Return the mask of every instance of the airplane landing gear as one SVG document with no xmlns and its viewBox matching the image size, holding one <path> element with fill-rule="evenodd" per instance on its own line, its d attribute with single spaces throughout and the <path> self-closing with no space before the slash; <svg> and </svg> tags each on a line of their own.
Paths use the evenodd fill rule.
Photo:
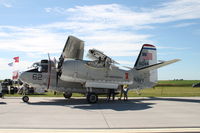
<svg viewBox="0 0 200 133">
<path fill-rule="evenodd" d="M 29 101 L 29 97 L 25 95 L 25 96 L 22 97 L 23 102 L 27 102 L 26 103 Z"/>
<path fill-rule="evenodd" d="M 93 103 L 92 104 L 97 102 L 98 100 L 98 95 L 94 93 L 88 93 L 87 96 L 87 100 L 89 103 Z"/>
<path fill-rule="evenodd" d="M 22 92 L 23 98 L 22 96 L 22 101 L 27 103 L 29 101 L 29 97 L 26 95 L 28 91 L 28 84 L 23 84 Z"/>
<path fill-rule="evenodd" d="M 66 92 L 62 95 L 67 99 L 71 98 L 72 94 L 71 92 Z"/>
</svg>

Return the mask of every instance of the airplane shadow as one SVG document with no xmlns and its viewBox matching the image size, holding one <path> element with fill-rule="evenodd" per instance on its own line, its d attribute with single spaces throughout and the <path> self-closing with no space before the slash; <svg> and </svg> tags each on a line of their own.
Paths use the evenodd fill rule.
<svg viewBox="0 0 200 133">
<path fill-rule="evenodd" d="M 64 106 L 72 108 L 87 110 L 96 110 L 109 109 L 117 111 L 140 110 L 144 110 L 148 109 L 153 108 L 152 104 L 153 105 L 157 104 L 153 102 L 150 101 L 169 101 L 182 102 L 196 103 L 200 103 L 200 100 L 196 99 L 186 98 L 167 98 L 161 97 L 163 98 L 155 97 L 150 97 L 148 98 L 131 99 L 127 101 L 120 100 L 122 101 L 120 101 L 118 100 L 106 102 L 106 100 L 102 98 L 99 99 L 98 103 L 94 104 L 88 104 L 86 100 L 82 98 L 77 98 L 73 99 L 73 98 L 68 100 L 64 99 L 53 99 L 49 101 L 34 102 L 30 102 L 27 104 L 32 105 L 38 105 L 55 106 Z M 151 102 L 150 104 L 149 101 Z"/>
<path fill-rule="evenodd" d="M 4 102 L 0 102 L 0 105 L 3 104 L 1 105 L 8 104 Z"/>
<path fill-rule="evenodd" d="M 155 103 L 151 103 L 135 102 L 134 100 L 131 100 L 127 101 L 114 101 L 107 103 L 90 104 L 86 106 L 84 105 L 74 105 L 73 108 L 87 110 L 104 110 L 108 109 L 117 111 L 129 111 L 144 110 L 152 108 L 151 104 L 152 105 L 156 104 Z"/>
<path fill-rule="evenodd" d="M 84 99 L 79 99 L 75 98 L 77 99 L 64 100 L 66 99 L 56 99 L 49 101 L 42 102 L 44 101 L 38 102 L 30 102 L 26 104 L 33 105 L 44 105 L 48 106 L 52 105 L 59 106 L 64 106 L 72 108 L 87 110 L 96 110 L 109 109 L 117 111 L 139 110 L 143 110 L 148 109 L 153 107 L 150 105 L 154 105 L 154 103 L 149 103 L 139 102 L 132 99 L 127 101 L 118 101 L 120 100 L 110 101 L 108 102 L 104 99 L 99 99 L 98 103 L 94 104 L 88 104 L 86 100 Z"/>
</svg>

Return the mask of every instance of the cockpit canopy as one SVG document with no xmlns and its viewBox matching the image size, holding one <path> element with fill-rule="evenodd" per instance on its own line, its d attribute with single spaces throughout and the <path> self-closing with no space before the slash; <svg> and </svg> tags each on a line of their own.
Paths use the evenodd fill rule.
<svg viewBox="0 0 200 133">
<path fill-rule="evenodd" d="M 49 60 L 41 60 L 40 62 L 36 62 L 31 65 L 33 66 L 31 66 L 29 71 L 27 72 L 34 72 L 43 73 L 47 73 L 50 65 L 52 66 L 50 67 L 55 67 L 55 63 L 52 61 L 49 62 Z"/>
</svg>

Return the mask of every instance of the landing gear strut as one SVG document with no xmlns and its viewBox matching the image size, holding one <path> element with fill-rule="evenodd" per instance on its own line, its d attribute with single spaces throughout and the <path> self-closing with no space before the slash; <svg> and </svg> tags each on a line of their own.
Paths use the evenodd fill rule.
<svg viewBox="0 0 200 133">
<path fill-rule="evenodd" d="M 23 97 L 22 96 L 22 101 L 27 103 L 29 101 L 29 97 L 26 95 L 28 92 L 28 86 L 29 88 L 28 84 L 23 84 L 23 88 L 21 89 L 23 89 L 22 93 Z"/>
<path fill-rule="evenodd" d="M 87 101 L 90 103 L 96 103 L 98 100 L 98 95 L 94 93 L 88 93 L 87 96 Z"/>
</svg>

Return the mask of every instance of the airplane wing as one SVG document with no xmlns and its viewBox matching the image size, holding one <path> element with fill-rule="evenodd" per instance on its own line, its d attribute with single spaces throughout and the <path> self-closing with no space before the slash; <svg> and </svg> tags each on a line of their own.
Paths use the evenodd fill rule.
<svg viewBox="0 0 200 133">
<path fill-rule="evenodd" d="M 65 46 L 61 55 L 61 58 L 66 59 L 64 58 L 77 59 L 81 60 L 83 59 L 84 49 L 84 41 L 81 40 L 73 36 L 69 36 L 66 42 Z"/>
<path fill-rule="evenodd" d="M 180 59 L 175 59 L 173 60 L 167 61 L 163 61 L 163 62 L 151 65 L 141 68 L 137 69 L 139 71 L 147 71 L 154 70 L 167 65 L 180 61 Z"/>
<path fill-rule="evenodd" d="M 73 59 L 83 60 L 84 48 L 84 41 L 81 40 L 73 36 L 69 36 L 67 40 L 62 53 L 60 57 L 58 62 L 57 69 L 56 84 L 58 83 L 58 78 L 62 73 L 62 67 L 63 63 L 66 58 Z"/>
</svg>

